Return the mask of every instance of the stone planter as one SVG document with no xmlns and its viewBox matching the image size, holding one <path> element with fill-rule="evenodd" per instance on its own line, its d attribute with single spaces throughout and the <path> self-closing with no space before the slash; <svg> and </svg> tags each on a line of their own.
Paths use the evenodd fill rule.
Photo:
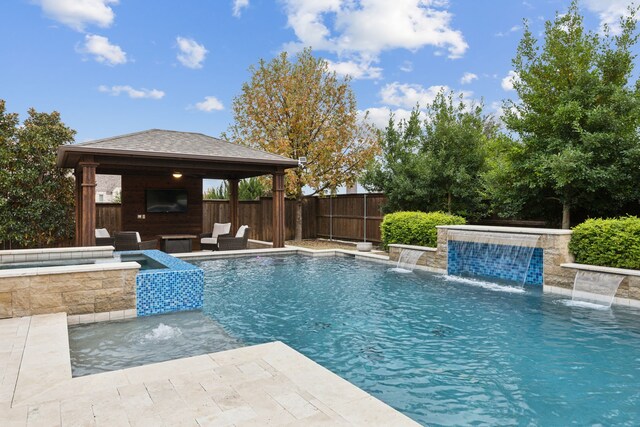
<svg viewBox="0 0 640 427">
<path fill-rule="evenodd" d="M 370 252 L 372 249 L 372 243 L 370 242 L 358 242 L 357 245 L 357 250 L 361 252 Z"/>
</svg>

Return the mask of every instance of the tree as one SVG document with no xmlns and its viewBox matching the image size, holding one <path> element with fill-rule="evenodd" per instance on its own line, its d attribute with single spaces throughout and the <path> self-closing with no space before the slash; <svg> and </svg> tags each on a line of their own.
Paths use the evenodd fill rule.
<svg viewBox="0 0 640 427">
<path fill-rule="evenodd" d="M 56 166 L 56 155 L 58 146 L 72 142 L 75 132 L 62 123 L 58 112 L 40 113 L 30 108 L 27 118 L 21 127 L 17 114 L 6 112 L 4 100 L 0 100 L 0 241 L 14 243 L 22 247 L 40 247 L 73 237 L 74 218 L 73 178 Z"/>
<path fill-rule="evenodd" d="M 635 56 L 630 51 L 637 41 L 635 11 L 630 9 L 628 16 L 621 19 L 620 34 L 614 36 L 606 26 L 602 34 L 585 31 L 577 2 L 573 0 L 566 14 L 557 14 L 554 20 L 545 23 L 544 43 L 541 48 L 527 25 L 513 62 L 517 77 L 513 83 L 520 100 L 505 102 L 505 122 L 508 129 L 520 135 L 521 149 L 515 151 L 512 158 L 514 174 L 512 185 L 535 193 L 539 199 L 556 200 L 562 205 L 562 228 L 570 228 L 571 209 L 579 206 L 594 212 L 611 210 L 638 196 L 635 184 L 638 177 L 637 162 L 640 158 L 637 133 L 640 115 L 640 87 L 637 82 L 633 86 L 629 85 Z"/>
<path fill-rule="evenodd" d="M 238 190 L 238 196 L 239 200 L 255 200 L 268 195 L 269 193 L 269 188 L 260 178 L 253 177 L 245 179 L 239 181 Z M 203 195 L 205 199 L 229 199 L 229 189 L 226 181 L 224 181 L 217 187 L 209 188 Z"/>
<path fill-rule="evenodd" d="M 296 224 L 295 239 L 300 241 L 302 234 L 302 214 L 303 188 L 310 189 L 312 195 L 333 191 L 340 185 L 352 185 L 361 171 L 379 149 L 372 127 L 365 120 L 359 120 L 355 97 L 349 85 L 349 78 L 339 79 L 335 72 L 329 72 L 327 60 L 313 56 L 310 47 L 297 54 L 295 62 L 291 62 L 286 51 L 267 63 L 263 59 L 255 66 L 250 67 L 251 79 L 242 86 L 242 92 L 234 99 L 233 106 L 235 123 L 230 127 L 230 136 L 233 141 L 292 158 L 306 157 L 307 162 L 303 167 L 286 170 L 286 194 L 296 199 Z"/>
<path fill-rule="evenodd" d="M 440 92 L 426 110 L 426 119 L 421 121 L 418 106 L 413 110 L 409 119 L 396 124 L 392 115 L 382 136 L 382 157 L 368 169 L 363 179 L 366 188 L 385 192 L 388 198 L 386 211 L 409 210 L 435 211 L 441 210 L 469 217 L 481 216 L 484 210 L 482 197 L 483 191 L 483 174 L 486 167 L 486 157 L 488 141 L 497 138 L 499 128 L 482 113 L 482 105 L 466 106 L 461 98 L 455 101 L 453 93 Z"/>
</svg>

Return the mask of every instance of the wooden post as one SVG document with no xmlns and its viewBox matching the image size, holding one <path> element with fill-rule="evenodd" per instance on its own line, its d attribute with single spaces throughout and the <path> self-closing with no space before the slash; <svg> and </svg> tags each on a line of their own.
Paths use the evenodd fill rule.
<svg viewBox="0 0 640 427">
<path fill-rule="evenodd" d="M 82 173 L 79 168 L 74 171 L 75 179 L 75 242 L 75 246 L 82 246 L 82 189 L 81 185 L 82 181 Z"/>
<path fill-rule="evenodd" d="M 284 247 L 285 241 L 285 234 L 286 230 L 285 225 L 285 203 L 284 180 L 284 172 L 280 171 L 273 174 L 273 227 L 272 231 L 273 235 L 272 239 L 274 248 L 280 248 Z"/>
<path fill-rule="evenodd" d="M 238 207 L 238 191 L 239 179 L 228 179 L 229 193 L 229 212 L 231 227 L 231 232 L 234 236 L 240 226 L 239 222 Z"/>
<path fill-rule="evenodd" d="M 97 163 L 93 162 L 92 156 L 85 156 L 78 164 L 82 173 L 81 191 L 82 195 L 82 210 L 81 241 L 81 246 L 95 246 L 96 209 L 95 204 L 96 174 Z"/>
</svg>

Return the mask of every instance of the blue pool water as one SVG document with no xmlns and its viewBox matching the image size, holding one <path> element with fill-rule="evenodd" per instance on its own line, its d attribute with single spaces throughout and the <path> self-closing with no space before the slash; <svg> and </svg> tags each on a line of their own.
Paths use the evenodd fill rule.
<svg viewBox="0 0 640 427">
<path fill-rule="evenodd" d="M 280 340 L 423 424 L 436 425 L 640 425 L 640 312 L 627 309 L 596 310 L 565 305 L 562 298 L 542 294 L 540 288 L 528 289 L 525 293 L 507 292 L 500 286 L 481 287 L 428 273 L 400 274 L 388 272 L 387 266 L 339 258 L 290 257 L 281 259 L 264 257 L 206 261 L 197 263 L 205 272 L 205 292 L 203 312 L 223 326 L 226 333 L 248 345 Z"/>
</svg>

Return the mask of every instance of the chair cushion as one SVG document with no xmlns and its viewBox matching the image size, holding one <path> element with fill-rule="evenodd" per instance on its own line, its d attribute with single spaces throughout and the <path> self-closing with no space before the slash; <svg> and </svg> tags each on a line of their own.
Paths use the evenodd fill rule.
<svg viewBox="0 0 640 427">
<path fill-rule="evenodd" d="M 214 223 L 212 234 L 212 238 L 218 238 L 216 237 L 222 234 L 226 234 L 230 233 L 231 223 Z"/>
<path fill-rule="evenodd" d="M 100 229 L 95 229 L 95 237 L 98 238 L 109 238 L 110 236 L 109 232 L 108 231 L 106 228 L 102 228 Z"/>
<path fill-rule="evenodd" d="M 217 237 L 210 237 L 206 238 L 203 238 L 200 240 L 201 244 L 217 244 Z"/>
<path fill-rule="evenodd" d="M 244 237 L 245 230 L 248 228 L 248 225 L 242 225 L 238 230 L 235 236 L 236 238 L 240 237 Z"/>
</svg>

